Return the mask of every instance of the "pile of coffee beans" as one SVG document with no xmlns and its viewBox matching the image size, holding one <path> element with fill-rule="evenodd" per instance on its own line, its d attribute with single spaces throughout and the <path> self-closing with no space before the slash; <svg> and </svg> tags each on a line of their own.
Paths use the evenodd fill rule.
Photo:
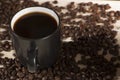
<svg viewBox="0 0 120 80">
<path fill-rule="evenodd" d="M 116 74 L 118 68 L 120 68 L 120 59 L 119 50 L 120 46 L 117 43 L 117 39 L 115 39 L 116 35 L 117 35 L 117 31 L 113 30 L 114 26 L 112 25 L 118 20 L 120 20 L 120 11 L 106 11 L 111 8 L 109 4 L 105 4 L 99 5 L 100 4 L 90 2 L 86 3 L 78 3 L 72 2 L 65 6 L 56 6 L 57 3 L 58 5 L 58 1 L 56 0 L 52 2 L 46 2 L 38 4 L 38 3 L 31 0 L 1 0 L 0 3 L 0 29 L 5 29 L 2 31 L 0 30 L 0 56 L 4 56 L 1 52 L 2 51 L 9 51 L 13 49 L 12 46 L 11 39 L 9 33 L 8 27 L 10 27 L 10 23 L 11 19 L 16 12 L 27 7 L 34 6 L 41 6 L 49 8 L 54 10 L 57 12 L 61 19 L 61 34 L 62 40 L 71 37 L 72 41 L 73 42 L 63 42 L 61 47 L 60 54 L 59 52 L 60 56 L 59 58 L 54 65 L 47 69 L 41 70 L 39 70 L 35 73 L 29 73 L 25 66 L 21 65 L 19 61 L 15 55 L 15 59 L 4 58 L 0 58 L 0 65 L 3 65 L 4 67 L 0 69 L 0 80 L 112 80 L 115 78 Z M 108 60 L 108 55 L 111 56 Z M 77 61 L 76 59 L 77 56 Z"/>
</svg>

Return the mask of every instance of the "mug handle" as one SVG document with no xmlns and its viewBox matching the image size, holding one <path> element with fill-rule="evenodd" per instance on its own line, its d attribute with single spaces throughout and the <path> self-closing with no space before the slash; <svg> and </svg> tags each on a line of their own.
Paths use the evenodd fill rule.
<svg viewBox="0 0 120 80">
<path fill-rule="evenodd" d="M 28 50 L 27 49 L 27 54 L 28 58 L 27 61 L 27 65 L 28 71 L 32 73 L 36 72 L 37 66 L 36 59 L 37 57 L 36 56 L 38 52 L 38 48 L 37 50 L 36 45 L 34 41 L 31 41 L 30 44 L 30 46 Z"/>
</svg>

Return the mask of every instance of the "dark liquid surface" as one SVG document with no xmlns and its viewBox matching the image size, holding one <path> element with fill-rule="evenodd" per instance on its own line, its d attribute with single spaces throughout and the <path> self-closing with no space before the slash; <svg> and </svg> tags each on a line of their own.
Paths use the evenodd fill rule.
<svg viewBox="0 0 120 80">
<path fill-rule="evenodd" d="M 17 20 L 14 26 L 14 32 L 18 35 L 23 37 L 28 38 L 34 39 L 41 38 L 45 37 L 53 33 L 57 28 L 57 23 L 55 19 L 51 16 L 45 13 L 42 13 L 36 12 L 34 13 L 30 13 L 23 16 Z"/>
</svg>

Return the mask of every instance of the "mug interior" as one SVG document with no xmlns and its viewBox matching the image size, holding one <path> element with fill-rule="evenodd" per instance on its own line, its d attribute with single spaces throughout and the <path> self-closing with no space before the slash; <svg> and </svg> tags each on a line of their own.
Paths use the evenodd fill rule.
<svg viewBox="0 0 120 80">
<path fill-rule="evenodd" d="M 46 13 L 53 17 L 56 21 L 57 22 L 57 26 L 59 26 L 59 18 L 57 14 L 52 10 L 47 8 L 41 7 L 28 7 L 30 8 L 26 8 L 16 13 L 16 15 L 12 18 L 11 25 L 11 29 L 14 30 L 14 26 L 17 20 L 21 17 L 27 14 L 35 12 L 41 12 Z"/>
</svg>

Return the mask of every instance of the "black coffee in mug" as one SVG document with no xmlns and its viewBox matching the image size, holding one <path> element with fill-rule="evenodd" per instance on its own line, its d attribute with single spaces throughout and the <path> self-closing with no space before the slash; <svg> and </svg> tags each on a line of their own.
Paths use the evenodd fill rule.
<svg viewBox="0 0 120 80">
<path fill-rule="evenodd" d="M 59 55 L 60 45 L 61 45 L 60 32 L 60 21 L 59 17 L 56 12 L 50 9 L 43 7 L 28 7 L 30 8 L 26 8 L 16 13 L 14 17 L 13 17 L 11 21 L 11 25 L 10 28 L 9 28 L 12 39 L 13 44 L 16 54 L 16 55 L 19 60 L 21 64 L 21 65 L 26 66 L 29 72 L 33 72 L 32 73 L 37 71 L 37 69 L 44 69 L 52 66 L 56 61 Z"/>
<path fill-rule="evenodd" d="M 14 26 L 14 30 L 17 35 L 27 38 L 30 38 L 35 39 L 44 37 L 48 36 L 48 35 L 53 33 L 57 28 L 57 23 L 55 19 L 50 15 L 46 13 L 34 12 L 33 13 L 29 13 L 25 15 L 24 15 L 17 20 Z"/>
</svg>

